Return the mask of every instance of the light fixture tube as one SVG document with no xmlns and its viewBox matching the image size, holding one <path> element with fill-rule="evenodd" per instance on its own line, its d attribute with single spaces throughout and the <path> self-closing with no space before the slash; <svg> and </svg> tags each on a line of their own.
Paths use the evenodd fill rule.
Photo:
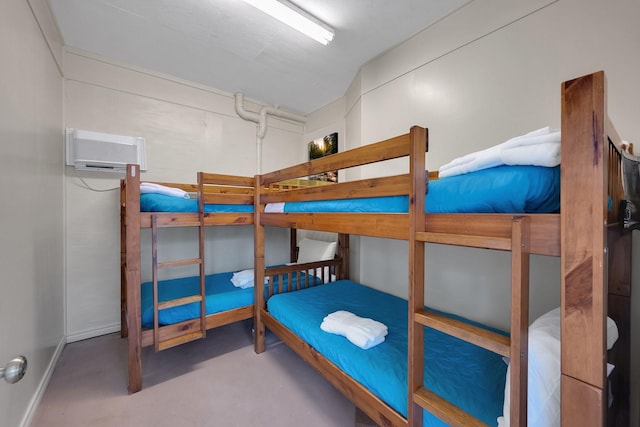
<svg viewBox="0 0 640 427">
<path fill-rule="evenodd" d="M 243 0 L 246 2 L 306 35 L 311 38 L 326 46 L 334 37 L 334 30 L 313 16 L 286 0 Z"/>
</svg>

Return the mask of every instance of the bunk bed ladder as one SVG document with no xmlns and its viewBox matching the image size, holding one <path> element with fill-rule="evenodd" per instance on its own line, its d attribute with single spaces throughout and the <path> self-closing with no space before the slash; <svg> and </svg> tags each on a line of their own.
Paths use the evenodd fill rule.
<svg viewBox="0 0 640 427">
<path fill-rule="evenodd" d="M 424 387 L 423 381 L 424 367 L 424 337 L 423 326 L 427 326 L 486 349 L 510 359 L 510 425 L 522 427 L 527 425 L 527 371 L 529 303 L 529 218 L 525 216 L 512 218 L 511 238 L 502 238 L 448 234 L 419 231 L 415 231 L 415 255 L 412 261 L 418 268 L 411 279 L 413 283 L 413 319 L 409 326 L 412 330 L 410 344 L 410 378 L 412 394 L 409 399 L 414 403 L 410 409 L 410 426 L 422 426 L 422 409 L 425 409 L 450 425 L 485 426 L 483 422 Z M 511 332 L 510 337 L 438 314 L 423 307 L 424 295 L 424 267 L 420 257 L 424 258 L 424 242 L 450 244 L 491 249 L 510 250 L 512 259 L 511 284 Z"/>
<path fill-rule="evenodd" d="M 204 264 L 204 231 L 203 214 L 200 212 L 198 225 L 199 231 L 199 257 L 197 258 L 159 262 L 157 256 L 157 236 L 158 228 L 162 226 L 158 224 L 158 216 L 154 214 L 151 218 L 152 246 L 152 273 L 153 293 L 154 315 L 154 343 L 156 352 L 182 344 L 191 341 L 206 337 L 205 277 Z M 158 299 L 158 271 L 162 268 L 169 268 L 187 265 L 198 265 L 200 282 L 199 293 L 180 298 L 160 302 Z M 195 303 L 200 303 L 200 321 L 196 323 L 199 327 L 196 331 L 191 328 L 186 328 L 177 336 L 167 339 L 163 339 L 160 333 L 159 320 L 159 312 L 164 309 Z"/>
</svg>

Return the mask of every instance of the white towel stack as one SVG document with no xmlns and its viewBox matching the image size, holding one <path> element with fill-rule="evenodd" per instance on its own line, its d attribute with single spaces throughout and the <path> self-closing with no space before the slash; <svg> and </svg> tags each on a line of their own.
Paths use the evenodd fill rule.
<svg viewBox="0 0 640 427">
<path fill-rule="evenodd" d="M 552 167 L 560 165 L 560 131 L 546 127 L 515 137 L 495 146 L 457 158 L 439 169 L 439 178 L 463 174 L 502 165 L 528 165 Z"/>
<path fill-rule="evenodd" d="M 353 344 L 363 349 L 368 349 L 384 342 L 385 338 L 388 333 L 388 327 L 382 323 L 369 318 L 362 318 L 348 311 L 340 310 L 326 316 L 321 324 L 321 329 L 326 332 L 340 335 L 345 337 Z"/>
<path fill-rule="evenodd" d="M 185 191 L 181 189 L 177 188 L 169 187 L 158 184 L 152 183 L 142 182 L 140 185 L 140 193 L 152 193 L 188 199 L 190 198 L 189 194 Z"/>
<path fill-rule="evenodd" d="M 247 269 L 235 272 L 234 271 L 231 281 L 234 286 L 244 289 L 254 287 L 254 269 Z M 269 283 L 268 282 L 268 278 L 265 277 L 265 284 Z"/>
</svg>

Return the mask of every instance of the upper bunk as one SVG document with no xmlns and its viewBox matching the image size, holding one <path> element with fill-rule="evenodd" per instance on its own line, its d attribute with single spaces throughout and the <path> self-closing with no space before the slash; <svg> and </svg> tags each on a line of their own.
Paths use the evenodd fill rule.
<svg viewBox="0 0 640 427">
<path fill-rule="evenodd" d="M 473 213 L 473 202 L 461 206 L 446 201 L 448 197 L 463 199 L 475 189 L 461 185 L 459 177 L 437 180 L 437 172 L 427 172 L 425 168 L 425 154 L 428 149 L 428 129 L 414 125 L 406 134 L 269 173 L 257 176 L 256 217 L 262 225 L 289 227 L 407 240 L 412 233 L 413 215 L 424 218 L 424 229 L 420 231 L 420 238 L 426 241 L 509 250 L 511 243 L 511 224 L 514 213 L 531 217 L 532 239 L 532 253 L 558 256 L 560 252 L 560 217 L 558 213 L 543 213 L 509 212 L 509 204 L 502 203 L 503 195 L 489 201 L 492 210 L 502 210 L 510 213 Z M 409 174 L 361 179 L 322 186 L 267 193 L 260 188 L 285 180 L 367 165 L 376 168 L 376 163 L 405 157 L 409 163 Z M 356 203 L 355 211 L 344 211 L 342 207 L 334 209 L 326 206 L 336 200 L 343 204 Z M 287 207 L 304 202 L 304 206 L 294 208 L 305 212 L 287 211 Z M 313 212 L 314 204 L 321 204 L 323 212 Z M 429 206 L 429 197 L 439 200 Z M 459 213 L 445 213 L 450 207 Z M 459 193 L 449 195 L 450 188 Z M 441 212 L 433 214 L 429 207 Z M 364 200 L 367 206 L 356 205 Z M 384 205 L 374 205 L 379 199 Z M 551 175 L 542 179 L 553 179 Z M 471 175 L 467 181 L 474 181 Z"/>
<path fill-rule="evenodd" d="M 139 224 L 139 228 L 151 228 L 152 216 L 155 216 L 158 226 L 168 227 L 199 226 L 201 213 L 204 226 L 253 224 L 254 178 L 250 177 L 199 172 L 195 183 L 141 182 L 139 166 L 131 164 L 126 167 L 126 176 L 121 181 L 121 215 L 125 223 Z M 156 185 L 161 190 L 145 192 L 144 187 L 151 188 Z"/>
</svg>

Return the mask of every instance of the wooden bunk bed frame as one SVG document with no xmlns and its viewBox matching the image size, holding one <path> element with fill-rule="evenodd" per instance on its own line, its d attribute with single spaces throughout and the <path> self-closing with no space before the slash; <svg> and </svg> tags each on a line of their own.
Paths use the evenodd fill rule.
<svg viewBox="0 0 640 427">
<path fill-rule="evenodd" d="M 231 204 L 253 204 L 255 178 L 199 172 L 197 176 L 197 184 L 155 183 L 181 189 L 198 195 L 198 212 L 140 212 L 140 171 L 138 165 L 127 165 L 125 178 L 121 180 L 120 202 L 121 216 L 121 337 L 128 337 L 128 392 L 134 393 L 142 389 L 142 371 L 141 348 L 153 345 L 157 351 L 207 336 L 205 330 L 254 317 L 253 305 L 246 306 L 209 315 L 205 314 L 204 228 L 208 226 L 253 224 L 254 213 L 204 213 L 204 204 L 212 203 Z M 157 324 L 158 315 L 154 316 L 155 324 L 153 329 L 143 329 L 141 325 L 141 229 L 152 229 L 152 266 L 153 282 L 157 285 L 157 273 L 159 269 L 188 265 L 199 265 L 200 295 L 164 303 L 154 302 L 154 313 L 163 308 L 195 302 L 199 302 L 201 307 L 200 318 L 162 326 Z M 192 259 L 157 262 L 157 230 L 165 227 L 197 227 L 199 231 L 199 257 Z"/>
<path fill-rule="evenodd" d="M 425 214 L 425 152 L 427 148 L 427 130 L 414 125 L 408 134 L 273 172 L 256 176 L 256 193 L 254 213 L 256 282 L 260 283 L 264 275 L 264 226 L 274 226 L 338 232 L 342 242 L 348 242 L 348 234 L 407 240 L 409 244 L 409 279 L 408 418 L 399 414 L 272 317 L 267 310 L 263 292 L 256 287 L 255 351 L 259 353 L 265 350 L 264 337 L 265 327 L 270 329 L 380 426 L 421 426 L 423 407 L 452 425 L 477 425 L 479 421 L 422 387 L 424 334 L 422 326 L 426 325 L 511 358 L 511 426 L 525 426 L 527 417 L 527 367 L 529 312 L 529 260 L 531 253 L 561 257 L 561 374 L 562 426 L 628 425 L 629 385 L 631 255 L 630 233 L 624 230 L 618 218 L 618 204 L 623 197 L 620 163 L 620 140 L 607 118 L 604 73 L 598 72 L 562 83 L 562 123 L 561 214 Z M 512 256 L 511 335 L 507 337 L 464 325 L 425 310 L 425 242 L 509 251 Z M 409 195 L 411 208 L 407 214 L 351 213 L 264 213 L 266 203 L 382 196 Z M 324 187 L 269 193 L 263 187 L 285 180 L 407 156 L 410 164 L 410 174 L 340 183 Z M 620 336 L 608 359 L 616 366 L 611 378 L 614 403 L 608 410 L 606 315 L 616 320 Z"/>
</svg>

